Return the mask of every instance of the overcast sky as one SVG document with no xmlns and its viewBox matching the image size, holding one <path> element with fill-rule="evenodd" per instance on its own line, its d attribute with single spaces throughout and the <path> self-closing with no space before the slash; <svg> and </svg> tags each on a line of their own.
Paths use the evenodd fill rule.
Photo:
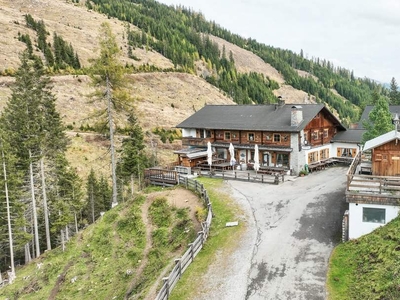
<svg viewBox="0 0 400 300">
<path fill-rule="evenodd" d="M 207 20 L 214 20 L 223 27 L 246 38 L 251 37 L 264 44 L 286 49 L 299 53 L 301 49 L 308 58 L 317 57 L 331 61 L 334 65 L 344 67 L 350 70 L 354 70 L 354 74 L 359 77 L 366 77 L 387 83 L 394 77 L 400 84 L 400 0 L 302 0 L 298 1 L 284 0 L 159 0 L 159 2 L 176 5 L 181 4 L 203 13 Z"/>
</svg>

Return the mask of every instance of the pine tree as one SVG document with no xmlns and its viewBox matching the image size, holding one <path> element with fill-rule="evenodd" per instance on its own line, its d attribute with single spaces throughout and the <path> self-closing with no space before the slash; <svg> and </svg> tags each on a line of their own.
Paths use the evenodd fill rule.
<svg viewBox="0 0 400 300">
<path fill-rule="evenodd" d="M 396 105 L 400 105 L 400 94 L 398 85 L 395 78 L 394 77 L 391 79 L 389 96 L 391 103 L 391 104 Z"/>
<path fill-rule="evenodd" d="M 140 173 L 144 170 L 143 169 L 150 166 L 149 160 L 144 151 L 145 146 L 144 143 L 144 136 L 141 128 L 138 124 L 135 117 L 132 113 L 128 119 L 129 123 L 128 127 L 129 131 L 129 137 L 123 139 L 119 162 L 117 168 L 119 178 L 122 178 L 124 182 L 130 182 L 131 186 L 131 190 L 133 194 L 133 177 L 135 174 L 138 178 Z"/>
<path fill-rule="evenodd" d="M 369 112 L 368 120 L 364 120 L 363 125 L 366 131 L 363 135 L 362 139 L 362 143 L 386 133 L 394 129 L 392 122 L 392 116 L 390 112 L 388 102 L 375 91 L 373 95 L 373 99 L 377 99 L 375 101 L 376 103 L 373 109 Z"/>
<path fill-rule="evenodd" d="M 124 77 L 123 66 L 119 63 L 118 58 L 120 51 L 116 41 L 115 35 L 112 33 L 110 25 L 107 23 L 102 23 L 99 39 L 100 47 L 100 57 L 92 61 L 93 61 L 91 78 L 95 86 L 101 86 L 103 89 L 97 91 L 96 95 L 97 99 L 101 99 L 107 101 L 107 109 L 106 116 L 108 121 L 110 137 L 111 147 L 112 193 L 112 202 L 114 206 L 118 203 L 117 198 L 116 159 L 115 154 L 114 133 L 115 131 L 113 118 L 115 117 L 115 112 L 124 108 L 130 97 L 125 88 L 124 90 L 126 81 Z"/>
</svg>

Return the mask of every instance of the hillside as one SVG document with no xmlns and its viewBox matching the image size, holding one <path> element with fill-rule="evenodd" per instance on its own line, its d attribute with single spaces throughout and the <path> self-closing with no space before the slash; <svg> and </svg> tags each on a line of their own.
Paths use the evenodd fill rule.
<svg viewBox="0 0 400 300">
<path fill-rule="evenodd" d="M 400 257 L 399 235 L 400 225 L 400 219 L 397 217 L 388 224 L 377 229 L 371 233 L 354 240 L 341 244 L 335 248 L 330 259 L 330 269 L 328 275 L 328 287 L 331 300 L 358 299 L 400 299 L 400 279 L 399 275 L 400 269 L 399 261 Z"/>
<path fill-rule="evenodd" d="M 178 188 L 139 195 L 134 199 L 120 205 L 107 213 L 99 220 L 74 236 L 65 246 L 64 252 L 61 246 L 45 253 L 33 262 L 22 268 L 18 268 L 15 282 L 0 290 L 0 299 L 124 299 L 126 295 L 132 295 L 132 299 L 153 299 L 162 275 L 169 271 L 171 260 L 186 251 L 187 244 L 193 240 L 196 234 L 201 228 L 200 224 L 195 215 L 196 211 L 202 204 L 198 197 L 193 193 L 182 188 Z"/>
<path fill-rule="evenodd" d="M 73 45 L 79 55 L 83 66 L 88 65 L 90 59 L 98 55 L 97 35 L 101 22 L 109 21 L 123 52 L 121 62 L 138 66 L 144 64 L 153 65 L 161 69 L 174 67 L 171 61 L 158 53 L 140 48 L 136 48 L 132 51 L 139 60 L 127 58 L 127 42 L 125 38 L 126 23 L 114 19 L 110 20 L 105 16 L 86 9 L 82 4 L 74 4 L 62 1 L 10 1 L 0 0 L 0 38 L 5 46 L 0 51 L 0 59 L 3 63 L 0 71 L 18 68 L 19 59 L 17 54 L 25 49 L 25 44 L 16 39 L 18 33 L 28 33 L 33 40 L 36 34 L 25 26 L 24 14 L 31 14 L 34 18 L 43 20 L 49 32 L 55 32 Z M 133 74 L 129 76 L 131 94 L 135 101 L 132 105 L 135 107 L 139 122 L 145 132 L 150 133 L 157 127 L 172 128 L 206 104 L 233 104 L 232 100 L 226 96 L 218 89 L 199 77 L 183 73 L 154 72 Z M 79 128 L 88 124 L 93 124 L 95 120 L 88 118 L 103 105 L 99 103 L 90 103 L 88 95 L 94 91 L 89 78 L 84 75 L 60 75 L 52 77 L 53 91 L 57 98 L 57 107 L 66 125 L 73 127 L 72 131 L 80 131 Z M 109 143 L 102 138 L 88 135 L 77 135 L 71 131 L 71 146 L 68 153 L 69 159 L 81 176 L 86 177 L 91 167 L 102 173 L 108 174 L 109 167 L 103 158 L 107 157 Z M 252 53 L 216 37 L 211 36 L 213 40 L 233 53 L 239 72 L 260 72 L 282 84 L 275 94 L 282 95 L 292 103 L 303 103 L 306 93 L 283 84 L 283 78 L 276 70 Z M 156 136 L 149 134 L 147 140 L 149 153 L 156 151 L 158 159 L 165 163 L 175 160 L 171 150 L 181 147 L 179 142 L 163 144 Z M 2 109 L 11 93 L 10 86 L 13 81 L 13 77 L 1 76 L 0 81 L 0 109 Z M 131 30 L 138 30 L 135 26 L 130 25 Z M 157 140 L 157 149 L 152 147 Z M 124 120 L 123 116 L 118 120 Z"/>
</svg>

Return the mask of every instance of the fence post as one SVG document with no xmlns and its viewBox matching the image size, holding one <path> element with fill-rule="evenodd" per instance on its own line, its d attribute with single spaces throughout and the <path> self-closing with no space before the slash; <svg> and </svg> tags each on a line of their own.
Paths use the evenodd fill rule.
<svg viewBox="0 0 400 300">
<path fill-rule="evenodd" d="M 264 174 L 261 174 L 261 180 L 263 184 L 264 182 Z"/>
<path fill-rule="evenodd" d="M 185 178 L 185 181 L 186 189 L 188 189 L 188 183 L 189 179 L 187 178 Z"/>
<path fill-rule="evenodd" d="M 167 300 L 169 297 L 170 293 L 169 278 L 170 277 L 164 277 L 163 279 L 165 285 L 166 283 L 166 288 Z"/>
<path fill-rule="evenodd" d="M 235 179 L 237 179 L 237 171 L 235 171 L 234 173 L 235 177 L 234 175 Z"/>
<path fill-rule="evenodd" d="M 225 173 L 223 169 L 222 171 L 222 177 L 224 180 L 224 173 Z"/>
<path fill-rule="evenodd" d="M 250 173 L 248 173 L 248 181 L 250 181 Z"/>
<path fill-rule="evenodd" d="M 204 239 L 204 233 L 205 232 L 201 231 L 197 233 L 199 234 L 197 235 L 201 235 L 201 249 L 203 247 Z"/>
<path fill-rule="evenodd" d="M 193 262 L 194 258 L 193 247 L 193 243 L 191 243 L 189 244 L 190 250 L 191 261 Z"/>
<path fill-rule="evenodd" d="M 178 264 L 179 275 L 179 279 L 181 277 L 182 273 L 181 259 L 175 259 L 175 263 Z"/>
<path fill-rule="evenodd" d="M 214 216 L 211 204 L 212 203 L 208 201 L 207 207 L 208 205 L 208 210 L 210 211 L 212 216 Z"/>
</svg>

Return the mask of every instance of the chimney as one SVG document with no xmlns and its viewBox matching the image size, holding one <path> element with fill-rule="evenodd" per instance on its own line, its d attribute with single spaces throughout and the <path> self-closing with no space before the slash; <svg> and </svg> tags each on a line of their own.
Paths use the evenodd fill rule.
<svg viewBox="0 0 400 300">
<path fill-rule="evenodd" d="M 296 127 L 300 125 L 303 120 L 303 116 L 302 107 L 300 106 L 292 106 L 291 109 L 291 126 L 292 126 Z"/>
<path fill-rule="evenodd" d="M 279 103 L 275 104 L 275 110 L 284 106 L 285 104 L 285 100 L 281 97 L 283 96 L 278 96 L 278 102 Z"/>
</svg>

